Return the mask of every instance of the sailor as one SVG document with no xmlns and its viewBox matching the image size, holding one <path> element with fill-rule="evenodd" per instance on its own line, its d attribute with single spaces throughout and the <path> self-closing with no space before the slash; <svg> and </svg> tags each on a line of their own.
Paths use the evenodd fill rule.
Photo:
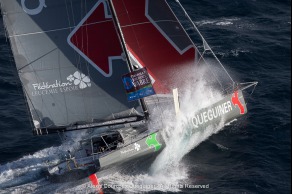
<svg viewBox="0 0 292 194">
<path fill-rule="evenodd" d="M 105 152 L 104 151 L 104 147 L 100 146 L 99 151 L 101 153 Z"/>
<path fill-rule="evenodd" d="M 68 149 L 67 153 L 68 151 L 69 160 L 72 158 L 71 153 Z"/>
<path fill-rule="evenodd" d="M 61 171 L 63 168 L 62 169 L 59 165 L 58 168 L 59 173 L 60 175 Z"/>
</svg>

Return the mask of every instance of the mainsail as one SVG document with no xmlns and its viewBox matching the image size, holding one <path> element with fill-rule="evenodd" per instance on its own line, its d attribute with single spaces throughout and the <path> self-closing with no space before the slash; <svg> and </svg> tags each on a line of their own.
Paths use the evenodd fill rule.
<svg viewBox="0 0 292 194">
<path fill-rule="evenodd" d="M 196 49 L 191 40 L 165 0 L 111 0 L 112 4 L 124 39 L 131 62 L 134 66 L 141 67 L 146 67 L 152 77 L 156 93 L 169 93 L 172 89 L 183 85 L 186 80 L 191 77 L 198 57 Z"/>
<path fill-rule="evenodd" d="M 121 79 L 122 75 L 131 72 L 125 59 L 110 11 L 106 0 L 88 0 L 84 1 L 76 0 L 40 0 L 36 1 L 28 0 L 1 0 L 2 12 L 12 48 L 18 73 L 22 84 L 36 130 L 35 132 L 44 133 L 58 132 L 59 129 L 65 130 L 69 127 L 83 125 L 103 122 L 107 125 L 109 120 L 131 117 L 141 116 L 142 111 L 140 102 L 128 102 Z M 128 122 L 127 118 L 121 122 Z M 119 122 L 109 122 L 115 124 Z"/>
</svg>

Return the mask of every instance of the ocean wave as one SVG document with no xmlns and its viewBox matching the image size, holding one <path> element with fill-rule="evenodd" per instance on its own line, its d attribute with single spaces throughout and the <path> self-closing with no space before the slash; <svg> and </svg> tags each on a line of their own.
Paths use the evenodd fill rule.
<svg viewBox="0 0 292 194">
<path fill-rule="evenodd" d="M 243 54 L 249 53 L 253 53 L 250 50 L 238 48 L 236 49 L 235 49 L 223 52 L 221 51 L 216 52 L 214 53 L 218 56 L 227 57 L 233 56 L 231 57 L 238 57 Z"/>
<path fill-rule="evenodd" d="M 235 22 L 240 21 L 240 18 L 221 18 L 223 19 L 208 20 L 204 20 L 196 22 L 194 23 L 198 26 L 210 25 L 223 26 L 229 26 L 234 24 Z"/>
</svg>

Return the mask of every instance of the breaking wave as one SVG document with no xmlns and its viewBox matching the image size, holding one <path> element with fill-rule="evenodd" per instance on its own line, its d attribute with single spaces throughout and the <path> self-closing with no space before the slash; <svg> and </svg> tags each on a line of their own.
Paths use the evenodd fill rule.
<svg viewBox="0 0 292 194">
<path fill-rule="evenodd" d="M 219 20 L 218 19 L 216 20 L 204 20 L 196 22 L 196 25 L 199 26 L 209 25 L 224 26 L 228 26 L 232 25 L 236 22 L 240 20 L 239 18 L 223 18 Z"/>
</svg>

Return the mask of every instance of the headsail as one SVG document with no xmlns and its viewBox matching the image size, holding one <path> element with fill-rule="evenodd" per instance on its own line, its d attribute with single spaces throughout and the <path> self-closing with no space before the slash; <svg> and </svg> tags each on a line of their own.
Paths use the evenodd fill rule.
<svg viewBox="0 0 292 194">
<path fill-rule="evenodd" d="M 129 103 L 123 88 L 121 76 L 129 72 L 129 68 L 123 57 L 123 52 L 106 0 L 88 0 L 84 1 L 76 0 L 40 0 L 36 1 L 26 0 L 0 0 L 5 23 L 9 36 L 17 68 L 33 119 L 36 128 L 56 132 L 56 129 L 88 124 L 100 121 L 105 122 L 108 118 L 113 119 L 113 115 L 130 110 L 125 116 L 138 116 L 141 111 L 139 102 Z"/>
<path fill-rule="evenodd" d="M 113 7 L 127 46 L 128 53 L 131 59 L 132 64 L 138 66 L 147 68 L 153 80 L 156 93 L 171 93 L 172 89 L 182 85 L 187 78 L 191 69 L 194 69 L 197 51 L 191 40 L 170 8 L 166 0 L 112 0 Z"/>
</svg>

